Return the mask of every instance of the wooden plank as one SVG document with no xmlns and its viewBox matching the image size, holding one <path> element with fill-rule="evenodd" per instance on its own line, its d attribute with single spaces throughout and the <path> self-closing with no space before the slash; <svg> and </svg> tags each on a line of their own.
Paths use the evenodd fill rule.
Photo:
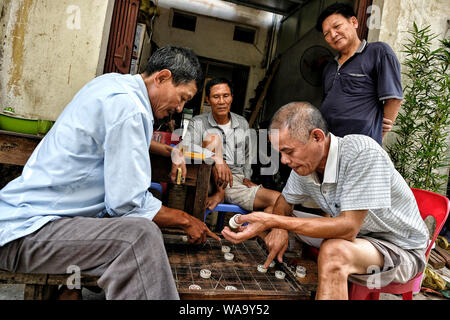
<svg viewBox="0 0 450 320">
<path fill-rule="evenodd" d="M 446 250 L 438 246 L 437 246 L 432 250 L 435 250 L 445 261 L 447 267 L 450 268 L 450 253 Z"/>
<path fill-rule="evenodd" d="M 44 300 L 48 298 L 48 294 L 49 290 L 48 291 L 48 286 L 42 285 L 26 284 L 24 290 L 24 300 Z"/>
<path fill-rule="evenodd" d="M 67 285 L 67 282 L 68 278 L 72 276 L 71 274 L 48 274 L 47 284 L 52 285 Z M 95 276 L 91 276 L 81 275 L 80 281 L 80 285 L 83 286 L 97 286 L 97 282 L 99 278 L 99 277 Z"/>
<path fill-rule="evenodd" d="M 196 180 L 195 198 L 192 213 L 193 216 L 197 218 L 202 222 L 204 217 L 206 206 L 206 202 L 208 195 L 208 188 L 211 175 L 211 165 L 203 164 L 197 165 L 198 170 Z"/>
<path fill-rule="evenodd" d="M 372 0 L 359 0 L 358 3 L 356 12 L 358 23 L 359 21 L 357 32 L 359 39 L 364 40 L 362 39 L 367 39 L 368 30 L 368 26 L 366 22 L 367 20 L 368 22 L 369 13 L 367 13 L 367 11 L 368 7 L 372 4 Z"/>
<path fill-rule="evenodd" d="M 150 157 L 152 172 L 152 181 L 157 182 L 164 182 L 171 183 L 170 176 L 171 166 L 171 162 L 170 158 L 169 158 L 154 154 L 151 154 Z M 187 171 L 185 185 L 190 186 L 197 186 L 197 176 L 200 165 L 188 164 L 186 165 Z"/>
<path fill-rule="evenodd" d="M 437 254 L 434 250 L 431 250 L 429 255 L 429 259 L 428 263 L 435 269 L 440 269 L 444 267 L 446 263 L 441 257 L 441 256 Z"/>
<path fill-rule="evenodd" d="M 264 86 L 263 91 L 258 99 L 250 119 L 249 122 L 249 127 L 251 128 L 262 106 L 264 100 L 273 78 L 276 73 L 277 70 L 280 63 L 280 59 L 277 58 L 275 61 L 270 74 Z"/>
<path fill-rule="evenodd" d="M 25 284 L 39 284 L 43 285 L 47 284 L 47 280 L 48 276 L 47 274 L 34 274 L 18 273 L 14 273 L 0 270 L 0 283 L 7 283 L 12 284 L 16 283 Z"/>
<path fill-rule="evenodd" d="M 40 141 L 41 137 L 37 136 L 17 134 L 15 133 L 10 133 L 6 131 L 0 131 L 0 163 L 10 164 L 17 165 L 25 165 L 25 164 Z"/>
<path fill-rule="evenodd" d="M 21 273 L 17 273 L 5 271 L 0 270 L 0 283 L 15 283 L 28 284 L 51 285 L 67 285 L 67 280 L 72 274 L 43 274 Z M 80 279 L 81 285 L 86 286 L 96 286 L 99 277 L 95 276 L 87 276 L 82 274 Z"/>
</svg>

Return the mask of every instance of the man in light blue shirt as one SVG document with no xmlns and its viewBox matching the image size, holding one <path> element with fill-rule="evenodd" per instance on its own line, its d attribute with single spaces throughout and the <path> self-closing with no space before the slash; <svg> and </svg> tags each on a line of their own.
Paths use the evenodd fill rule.
<svg viewBox="0 0 450 320">
<path fill-rule="evenodd" d="M 148 191 L 151 181 L 151 171 L 149 151 L 152 136 L 154 117 L 159 119 L 182 110 L 185 103 L 195 95 L 202 76 L 200 64 L 194 53 L 188 49 L 167 46 L 158 50 L 150 59 L 145 73 L 136 75 L 105 74 L 91 81 L 81 89 L 63 111 L 50 131 L 35 149 L 24 168 L 21 176 L 11 182 L 0 191 L 0 268 L 16 272 L 43 273 L 64 273 L 72 266 L 77 266 L 82 273 L 100 276 L 98 283 L 105 291 L 106 299 L 179 299 L 173 278 L 159 227 L 180 227 L 186 232 L 191 243 L 205 243 L 207 234 L 217 238 L 202 222 L 183 211 L 165 207 Z"/>
</svg>

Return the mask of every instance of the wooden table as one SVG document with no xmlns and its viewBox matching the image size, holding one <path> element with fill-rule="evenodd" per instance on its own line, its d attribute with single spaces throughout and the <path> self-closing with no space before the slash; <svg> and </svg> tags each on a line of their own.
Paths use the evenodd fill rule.
<svg viewBox="0 0 450 320">
<path fill-rule="evenodd" d="M 275 266 L 268 269 L 266 273 L 260 273 L 257 269 L 257 264 L 262 264 L 266 261 L 268 252 L 264 249 L 264 245 L 257 239 L 250 239 L 238 244 L 233 244 L 224 239 L 220 242 L 209 237 L 205 244 L 197 246 L 183 242 L 181 238 L 182 233 L 178 230 L 171 232 L 164 229 L 163 233 L 165 246 L 178 292 L 182 300 L 271 300 L 309 300 L 315 288 L 309 285 L 314 276 L 317 278 L 316 268 L 301 257 L 301 253 L 287 251 L 284 259 L 287 263 L 281 264 L 275 260 Z M 303 265 L 307 271 L 307 277 L 301 279 L 295 275 L 295 269 L 298 264 Z M 232 261 L 225 260 L 221 245 L 227 245 L 234 256 Z M 200 273 L 203 268 L 211 271 L 211 276 L 205 279 L 201 277 Z M 278 279 L 275 274 L 277 270 L 285 273 L 285 279 Z M 288 258 L 288 254 L 293 255 L 294 259 Z"/>
<path fill-rule="evenodd" d="M 185 185 L 188 187 L 187 197 L 185 207 L 185 211 L 203 221 L 204 214 L 206 206 L 206 201 L 211 171 L 211 165 L 203 163 L 201 164 L 187 164 L 187 173 Z M 24 165 L 35 148 L 43 137 L 35 135 L 23 134 L 0 130 L 0 163 L 18 165 Z M 169 158 L 151 154 L 152 181 L 157 182 L 164 182 L 171 183 L 169 174 L 171 169 L 170 160 Z"/>
</svg>

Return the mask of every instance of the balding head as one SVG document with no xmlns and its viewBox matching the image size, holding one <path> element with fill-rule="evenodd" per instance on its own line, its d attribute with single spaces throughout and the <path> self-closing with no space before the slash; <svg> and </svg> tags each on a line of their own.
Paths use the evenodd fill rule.
<svg viewBox="0 0 450 320">
<path fill-rule="evenodd" d="M 306 102 L 292 102 L 282 107 L 276 112 L 271 121 L 270 130 L 279 130 L 285 128 L 288 130 L 290 137 L 303 143 L 307 142 L 312 131 L 317 128 L 323 131 L 326 137 L 328 134 L 327 124 L 320 111 L 310 103 Z"/>
</svg>

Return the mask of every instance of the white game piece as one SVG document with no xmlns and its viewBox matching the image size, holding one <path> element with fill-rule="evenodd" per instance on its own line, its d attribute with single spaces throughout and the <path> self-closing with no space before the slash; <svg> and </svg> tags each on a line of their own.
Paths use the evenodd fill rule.
<svg viewBox="0 0 450 320">
<path fill-rule="evenodd" d="M 224 258 L 227 260 L 233 260 L 234 256 L 234 254 L 228 252 L 224 254 Z"/>
<path fill-rule="evenodd" d="M 306 277 L 306 268 L 304 266 L 298 265 L 297 264 L 296 271 L 296 276 L 302 278 Z"/>
<path fill-rule="evenodd" d="M 223 253 L 227 253 L 230 252 L 231 248 L 228 246 L 222 246 L 221 250 Z"/>
<path fill-rule="evenodd" d="M 188 237 L 185 235 L 182 236 L 182 241 L 184 242 L 188 242 Z"/>
<path fill-rule="evenodd" d="M 237 288 L 233 286 L 229 285 L 225 287 L 225 290 L 237 290 Z"/>
<path fill-rule="evenodd" d="M 273 259 L 269 266 L 269 268 L 273 268 L 275 266 L 275 262 Z"/>
<path fill-rule="evenodd" d="M 199 285 L 193 284 L 189 286 L 189 290 L 201 290 L 201 287 Z"/>
<path fill-rule="evenodd" d="M 207 269 L 203 269 L 201 270 L 200 271 L 200 275 L 201 277 L 206 279 L 210 278 L 211 274 L 211 271 Z"/>
<path fill-rule="evenodd" d="M 241 216 L 241 214 L 238 214 L 234 215 L 231 219 L 230 217 L 229 224 L 230 228 L 235 229 L 236 229 L 240 226 L 242 226 L 242 223 L 240 224 L 235 221 L 236 218 L 240 216 Z"/>
<path fill-rule="evenodd" d="M 304 266 L 298 265 L 296 267 L 296 271 L 305 272 L 306 272 L 306 268 Z"/>
<path fill-rule="evenodd" d="M 276 272 L 275 270 L 275 274 L 276 278 L 280 279 L 284 279 L 285 277 L 285 273 L 282 271 L 277 270 Z"/>
<path fill-rule="evenodd" d="M 266 267 L 265 269 L 264 266 L 260 264 L 260 265 L 257 266 L 257 270 L 262 273 L 266 273 L 267 271 Z"/>
</svg>

